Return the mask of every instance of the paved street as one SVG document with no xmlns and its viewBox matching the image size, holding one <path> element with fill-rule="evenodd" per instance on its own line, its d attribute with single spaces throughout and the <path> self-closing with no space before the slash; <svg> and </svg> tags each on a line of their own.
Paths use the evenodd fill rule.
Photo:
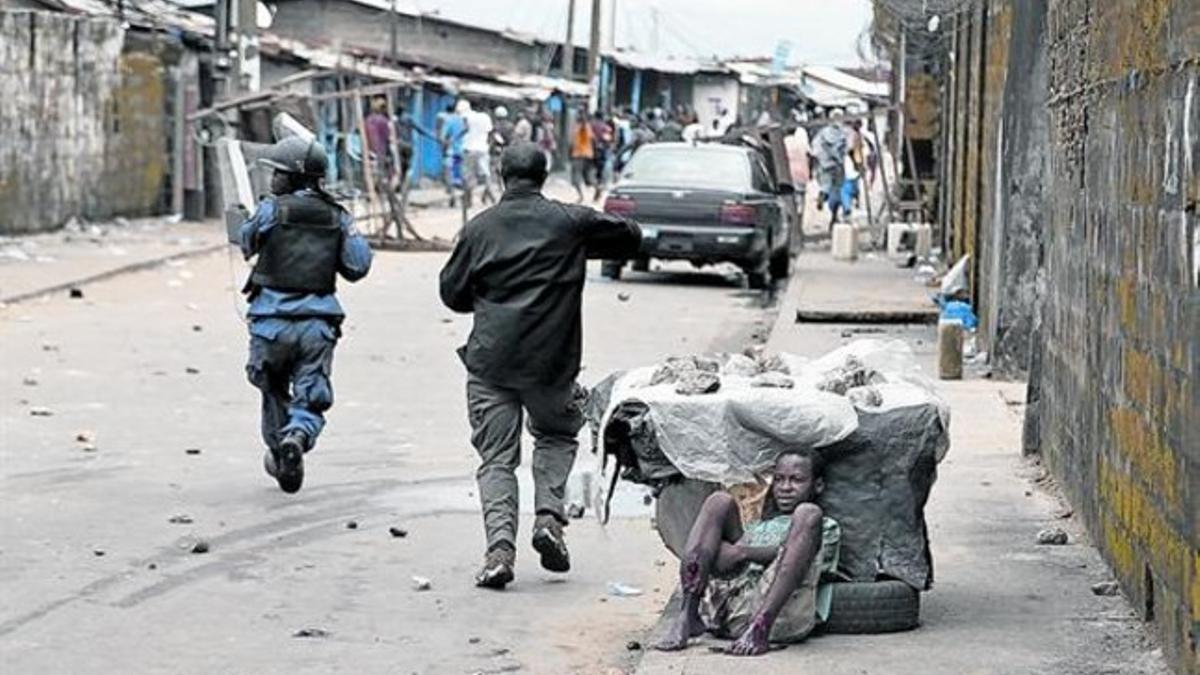
<svg viewBox="0 0 1200 675">
<path fill-rule="evenodd" d="M 286 496 L 261 471 L 257 396 L 244 377 L 245 330 L 240 315 L 241 258 L 221 252 L 89 285 L 82 300 L 59 296 L 5 307 L 0 314 L 5 356 L 0 366 L 4 525 L 0 536 L 0 645 L 6 673 L 137 672 L 141 673 L 388 672 L 599 672 L 629 662 L 628 641 L 643 640 L 673 588 L 673 575 L 636 489 L 621 495 L 618 515 L 603 529 L 590 515 L 567 529 L 577 568 L 564 579 L 541 572 L 526 545 L 529 519 L 523 522 L 516 584 L 503 594 L 478 592 L 470 583 L 483 549 L 463 401 L 464 375 L 454 353 L 470 323 L 440 307 L 435 282 L 444 254 L 379 253 L 371 277 L 342 293 L 350 317 L 334 363 L 336 402 L 300 495 Z M 585 382 L 680 351 L 741 348 L 754 335 L 764 337 L 772 317 L 760 294 L 742 291 L 737 277 L 688 273 L 633 276 L 616 287 L 593 271 L 585 302 Z M 614 580 L 645 590 L 640 597 L 611 597 L 605 589 Z M 429 577 L 433 590 L 414 591 L 413 576 Z M 292 637 L 304 628 L 324 631 L 321 637 Z M 210 544 L 208 553 L 191 553 L 198 540 Z M 408 536 L 394 539 L 388 527 L 404 528 Z"/>
</svg>

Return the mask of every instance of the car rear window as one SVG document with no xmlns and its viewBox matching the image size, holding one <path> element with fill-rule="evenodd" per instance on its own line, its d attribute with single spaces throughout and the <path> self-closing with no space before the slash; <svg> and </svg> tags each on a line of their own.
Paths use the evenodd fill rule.
<svg viewBox="0 0 1200 675">
<path fill-rule="evenodd" d="M 633 182 L 658 185 L 687 187 L 696 186 L 735 190 L 745 190 L 749 183 L 750 169 L 746 156 L 742 153 L 713 149 L 686 147 L 657 148 L 650 146 L 641 148 L 633 157 L 622 173 L 622 178 Z"/>
</svg>

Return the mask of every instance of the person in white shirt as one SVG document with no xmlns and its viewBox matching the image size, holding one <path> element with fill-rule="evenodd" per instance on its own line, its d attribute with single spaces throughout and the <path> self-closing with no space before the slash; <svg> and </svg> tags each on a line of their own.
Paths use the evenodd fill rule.
<svg viewBox="0 0 1200 675">
<path fill-rule="evenodd" d="M 465 172 L 465 190 L 469 199 L 474 186 L 483 185 L 483 192 L 481 197 L 482 203 L 495 203 L 495 198 L 491 191 L 490 168 L 490 140 L 494 127 L 491 117 L 487 112 L 472 109 L 471 104 L 465 100 L 460 100 L 455 111 L 466 119 L 467 128 L 463 140 Z"/>
</svg>

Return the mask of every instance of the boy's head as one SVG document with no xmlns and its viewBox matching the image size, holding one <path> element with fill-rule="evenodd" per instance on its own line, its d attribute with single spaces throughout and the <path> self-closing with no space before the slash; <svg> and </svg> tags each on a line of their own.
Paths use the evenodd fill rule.
<svg viewBox="0 0 1200 675">
<path fill-rule="evenodd" d="M 777 457 L 773 471 L 771 494 L 775 506 L 781 514 L 790 514 L 801 504 L 814 501 L 824 489 L 822 457 L 814 451 L 806 448 L 785 451 Z"/>
</svg>

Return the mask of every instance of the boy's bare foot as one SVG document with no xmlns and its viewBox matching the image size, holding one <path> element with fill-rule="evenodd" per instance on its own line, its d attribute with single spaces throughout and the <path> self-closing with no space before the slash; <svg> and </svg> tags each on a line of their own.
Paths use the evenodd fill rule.
<svg viewBox="0 0 1200 675">
<path fill-rule="evenodd" d="M 728 654 L 738 656 L 754 656 L 763 654 L 769 651 L 769 626 L 765 618 L 761 616 L 756 616 L 744 632 L 728 649 Z"/>
<path fill-rule="evenodd" d="M 664 636 L 654 647 L 661 651 L 676 651 L 685 649 L 690 638 L 701 636 L 706 631 L 706 627 L 700 617 L 693 612 L 681 611 L 674 620 Z"/>
</svg>

